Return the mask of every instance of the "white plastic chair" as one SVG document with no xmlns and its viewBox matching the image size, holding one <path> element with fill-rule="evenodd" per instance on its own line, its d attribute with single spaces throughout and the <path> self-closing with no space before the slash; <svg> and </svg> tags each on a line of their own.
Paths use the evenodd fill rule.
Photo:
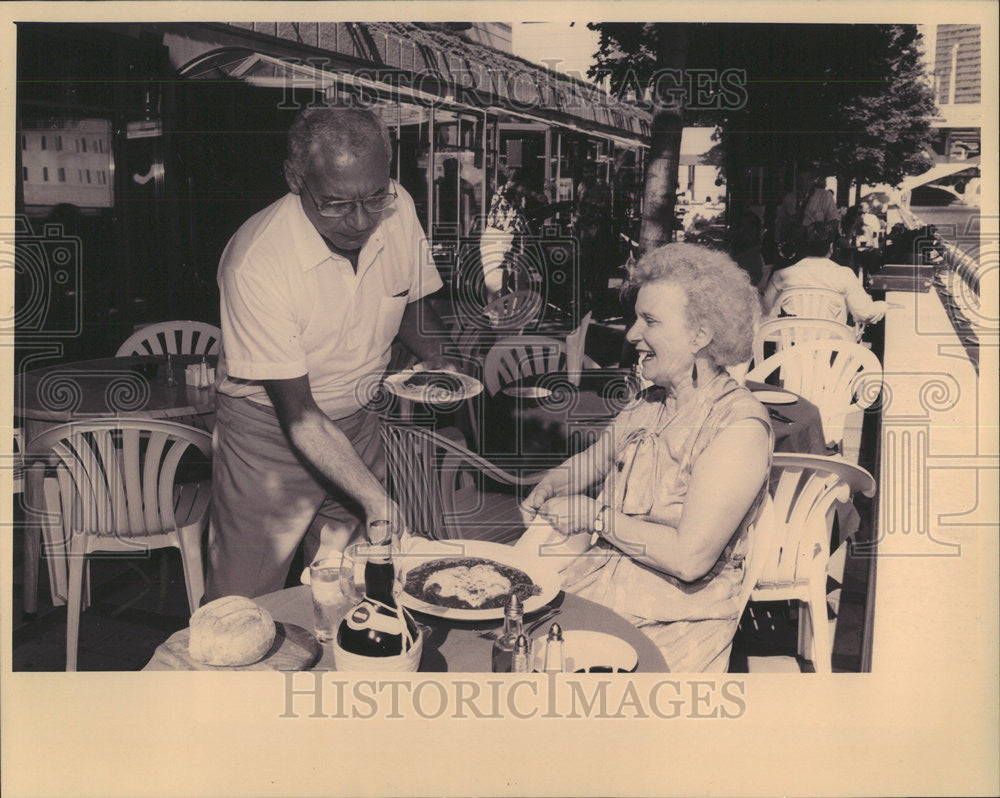
<svg viewBox="0 0 1000 798">
<path fill-rule="evenodd" d="M 755 333 L 753 344 L 753 363 L 761 363 L 765 359 L 764 352 L 765 343 L 769 342 L 775 344 L 776 352 L 799 343 L 828 339 L 856 342 L 856 330 L 832 319 L 793 317 L 784 317 L 763 321 Z"/>
<path fill-rule="evenodd" d="M 137 355 L 174 354 L 190 354 L 199 355 L 214 354 L 218 352 L 221 330 L 212 324 L 198 321 L 175 320 L 150 324 L 136 331 L 123 342 L 116 353 L 116 358 Z"/>
<path fill-rule="evenodd" d="M 63 552 L 67 558 L 69 581 L 67 601 L 67 671 L 76 670 L 79 627 L 87 555 L 96 551 L 143 552 L 172 545 L 181 551 L 189 609 L 194 613 L 204 592 L 204 580 L 201 541 L 207 524 L 211 490 L 205 482 L 176 483 L 177 470 L 183 456 L 192 448 L 206 458 L 211 458 L 211 436 L 205 432 L 172 422 L 141 419 L 119 419 L 99 422 L 61 424 L 43 433 L 32 441 L 32 451 L 48 452 L 57 476 L 45 478 L 45 510 L 61 515 L 61 538 L 52 547 L 54 552 Z"/>
<path fill-rule="evenodd" d="M 877 357 L 867 348 L 854 342 L 828 339 L 798 344 L 776 353 L 756 365 L 745 375 L 748 381 L 764 382 L 773 374 L 778 373 L 781 388 L 800 395 L 817 406 L 820 412 L 826 441 L 830 445 L 842 446 L 846 415 L 856 409 L 865 409 L 874 404 L 881 392 L 883 377 L 883 368 Z"/>
<path fill-rule="evenodd" d="M 831 289 L 816 287 L 798 287 L 784 289 L 778 296 L 770 314 L 776 317 L 781 315 L 834 320 L 846 325 L 847 313 L 846 301 L 841 293 Z"/>
<path fill-rule="evenodd" d="M 494 395 L 504 386 L 530 376 L 536 376 L 558 371 L 563 363 L 566 352 L 566 344 L 562 341 L 544 336 L 517 336 L 501 340 L 492 346 L 487 354 L 484 363 L 484 383 L 490 395 Z"/>
<path fill-rule="evenodd" d="M 805 656 L 808 651 L 817 673 L 831 673 L 832 644 L 827 619 L 826 585 L 830 535 L 837 502 L 849 501 L 853 493 L 860 492 L 869 497 L 874 496 L 876 489 L 875 479 L 864 469 L 837 457 L 784 453 L 774 453 L 770 489 L 773 504 L 771 542 L 762 545 L 760 562 L 749 601 L 799 601 L 798 654 Z"/>
<path fill-rule="evenodd" d="M 523 477 L 511 474 L 456 442 L 425 428 L 395 422 L 382 422 L 381 432 L 389 474 L 395 498 L 404 515 L 408 527 L 412 532 L 435 539 L 475 539 L 510 544 L 524 533 L 524 525 L 518 510 L 519 495 L 481 490 L 477 484 L 487 480 L 506 486 L 532 486 L 541 480 L 542 472 Z"/>
</svg>

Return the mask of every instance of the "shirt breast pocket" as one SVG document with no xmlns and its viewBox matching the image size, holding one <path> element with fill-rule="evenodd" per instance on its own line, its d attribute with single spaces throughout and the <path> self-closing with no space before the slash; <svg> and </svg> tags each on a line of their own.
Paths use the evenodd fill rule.
<svg viewBox="0 0 1000 798">
<path fill-rule="evenodd" d="M 377 352 L 382 352 L 388 349 L 399 330 L 400 325 L 407 303 L 408 295 L 404 293 L 400 296 L 384 296 L 380 301 L 375 332 L 375 347 Z"/>
</svg>

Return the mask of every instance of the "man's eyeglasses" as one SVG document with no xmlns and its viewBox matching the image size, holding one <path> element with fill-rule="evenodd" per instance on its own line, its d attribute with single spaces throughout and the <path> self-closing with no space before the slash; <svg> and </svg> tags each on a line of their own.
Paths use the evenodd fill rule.
<svg viewBox="0 0 1000 798">
<path fill-rule="evenodd" d="M 330 201 L 322 203 L 318 202 L 305 179 L 300 174 L 300 181 L 305 188 L 318 213 L 323 217 L 336 218 L 349 216 L 359 204 L 365 211 L 371 214 L 382 212 L 394 203 L 398 196 L 394 186 L 390 185 L 389 192 L 374 195 L 360 200 L 350 200 Z"/>
</svg>

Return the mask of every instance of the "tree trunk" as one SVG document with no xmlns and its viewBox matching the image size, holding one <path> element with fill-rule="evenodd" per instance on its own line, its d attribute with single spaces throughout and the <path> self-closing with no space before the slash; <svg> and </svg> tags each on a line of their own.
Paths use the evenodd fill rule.
<svg viewBox="0 0 1000 798">
<path fill-rule="evenodd" d="M 661 79 L 654 77 L 653 86 L 660 90 L 653 92 L 654 113 L 651 130 L 651 144 L 645 181 L 643 217 L 640 233 L 640 253 L 673 241 L 674 213 L 678 183 L 679 159 L 683 126 L 683 96 L 671 90 L 686 85 L 683 76 L 687 53 L 687 24 L 657 24 L 656 28 L 657 38 L 657 65 Z"/>
</svg>

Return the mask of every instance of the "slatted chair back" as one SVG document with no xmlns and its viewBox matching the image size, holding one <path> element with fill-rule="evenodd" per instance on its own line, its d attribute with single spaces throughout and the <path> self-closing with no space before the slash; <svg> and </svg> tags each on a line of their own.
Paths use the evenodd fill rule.
<svg viewBox="0 0 1000 798">
<path fill-rule="evenodd" d="M 828 319 L 844 323 L 848 320 L 846 302 L 842 294 L 832 289 L 816 287 L 796 287 L 783 290 L 779 295 L 774 305 L 773 314 L 777 316 L 795 316 L 807 318 Z"/>
<path fill-rule="evenodd" d="M 221 337 L 221 329 L 211 324 L 199 321 L 175 320 L 150 324 L 136 331 L 123 342 L 116 353 L 116 358 L 137 355 L 182 354 L 204 355 L 217 354 Z"/>
<path fill-rule="evenodd" d="M 750 601 L 801 601 L 807 608 L 808 614 L 800 614 L 800 644 L 804 644 L 802 632 L 807 621 L 812 630 L 812 660 L 817 672 L 831 672 L 831 642 L 826 618 L 826 575 L 833 518 L 837 502 L 849 501 L 854 492 L 873 497 L 876 490 L 875 479 L 866 470 L 838 457 L 776 452 L 773 457 L 770 487 L 772 502 L 772 540 L 764 550 L 750 597 Z"/>
<path fill-rule="evenodd" d="M 564 342 L 544 336 L 516 336 L 502 340 L 493 345 L 486 356 L 484 364 L 484 383 L 490 394 L 495 395 L 503 386 L 531 376 L 538 376 L 557 371 L 564 362 L 566 347 Z"/>
<path fill-rule="evenodd" d="M 489 526 L 489 518 L 478 530 L 475 524 L 463 526 L 463 521 L 469 518 L 468 508 L 460 502 L 460 494 L 476 489 L 467 477 L 481 474 L 502 485 L 515 486 L 535 485 L 543 474 L 520 477 L 507 472 L 458 443 L 423 427 L 385 420 L 380 426 L 392 492 L 410 531 L 434 539 L 491 539 L 481 531 Z"/>
<path fill-rule="evenodd" d="M 829 445 L 842 445 L 846 415 L 856 409 L 866 409 L 876 402 L 881 393 L 883 378 L 883 368 L 877 357 L 867 347 L 849 341 L 826 339 L 794 345 L 768 357 L 748 372 L 746 380 L 764 382 L 775 373 L 782 388 L 800 395 L 817 406 L 820 412 L 826 440 Z"/>
<path fill-rule="evenodd" d="M 762 322 L 756 332 L 753 341 L 753 363 L 761 363 L 765 358 L 765 343 L 773 343 L 777 352 L 796 344 L 819 340 L 829 339 L 856 342 L 856 330 L 832 319 L 789 316 L 781 318 L 770 319 Z"/>
<path fill-rule="evenodd" d="M 89 535 L 120 540 L 161 535 L 176 529 L 178 508 L 175 504 L 175 477 L 180 460 L 190 448 L 196 449 L 206 458 L 211 458 L 211 436 L 204 431 L 171 422 L 142 419 L 119 419 L 89 423 L 74 422 L 55 427 L 39 435 L 32 444 L 39 451 L 51 451 L 57 461 L 57 474 L 64 507 L 72 508 L 71 528 Z"/>
<path fill-rule="evenodd" d="M 172 422 L 143 419 L 119 419 L 95 422 L 73 422 L 50 429 L 33 439 L 32 451 L 49 452 L 50 465 L 55 468 L 56 477 L 44 479 L 44 498 L 46 510 L 61 517 L 61 536 L 55 548 L 68 558 L 66 670 L 76 670 L 80 617 L 83 601 L 86 555 L 96 551 L 140 552 L 171 546 L 180 549 L 190 612 L 196 611 L 205 589 L 201 544 L 208 520 L 211 487 L 206 480 L 177 483 L 177 471 L 185 454 L 194 450 L 206 459 L 211 457 L 211 436 L 203 431 Z"/>
</svg>

